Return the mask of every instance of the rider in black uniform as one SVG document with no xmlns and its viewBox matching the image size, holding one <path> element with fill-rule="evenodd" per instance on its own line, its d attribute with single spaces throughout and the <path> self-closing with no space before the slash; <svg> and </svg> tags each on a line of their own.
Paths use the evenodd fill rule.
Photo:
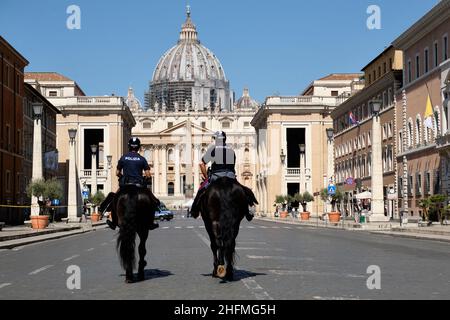
<svg viewBox="0 0 450 320">
<path fill-rule="evenodd" d="M 140 140 L 137 138 L 131 138 L 128 143 L 129 151 L 128 153 L 122 156 L 118 163 L 116 173 L 119 178 L 119 187 L 121 188 L 128 184 L 136 185 L 146 189 L 147 185 L 146 180 L 150 180 L 151 176 L 150 168 L 145 158 L 141 156 L 138 152 L 141 146 Z M 107 220 L 107 223 L 111 229 L 115 230 L 117 226 L 117 217 L 113 209 L 112 212 L 112 221 Z M 153 226 L 150 226 L 150 230 L 154 230 L 160 226 L 154 222 Z M 141 175 L 144 171 L 144 177 Z"/>
<path fill-rule="evenodd" d="M 199 205 L 200 199 L 208 185 L 220 178 L 225 177 L 236 180 L 237 181 L 235 169 L 236 157 L 234 150 L 226 143 L 226 133 L 222 131 L 215 133 L 213 137 L 215 144 L 210 146 L 203 157 L 200 164 L 200 168 L 203 178 L 209 182 L 203 183 L 197 194 L 191 209 L 191 215 L 194 217 L 198 217 Z M 254 217 L 252 213 L 248 212 L 246 215 L 246 220 L 251 221 Z M 211 162 L 211 169 L 209 175 L 206 165 Z M 252 203 L 252 199 L 249 199 L 249 204 Z M 247 191 L 245 187 L 243 191 Z"/>
</svg>

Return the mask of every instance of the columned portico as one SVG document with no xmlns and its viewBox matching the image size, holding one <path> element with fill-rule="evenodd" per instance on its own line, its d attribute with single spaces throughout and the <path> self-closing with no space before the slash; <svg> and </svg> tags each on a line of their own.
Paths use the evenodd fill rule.
<svg viewBox="0 0 450 320">
<path fill-rule="evenodd" d="M 175 148 L 175 181 L 174 185 L 175 187 L 175 191 L 174 193 L 175 197 L 179 197 L 182 195 L 181 190 L 181 181 L 180 168 L 181 164 L 180 157 L 180 146 L 177 144 L 176 144 L 174 150 Z"/>
</svg>

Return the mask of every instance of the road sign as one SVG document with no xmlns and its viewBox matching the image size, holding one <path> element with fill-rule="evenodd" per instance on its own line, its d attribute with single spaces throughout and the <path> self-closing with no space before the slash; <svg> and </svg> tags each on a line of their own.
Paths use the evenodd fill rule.
<svg viewBox="0 0 450 320">
<path fill-rule="evenodd" d="M 332 184 L 331 183 L 328 187 L 328 195 L 335 195 L 336 193 L 336 186 Z"/>
<path fill-rule="evenodd" d="M 350 177 L 346 179 L 346 184 L 352 186 L 353 186 L 355 182 L 353 178 L 351 177 Z"/>
</svg>

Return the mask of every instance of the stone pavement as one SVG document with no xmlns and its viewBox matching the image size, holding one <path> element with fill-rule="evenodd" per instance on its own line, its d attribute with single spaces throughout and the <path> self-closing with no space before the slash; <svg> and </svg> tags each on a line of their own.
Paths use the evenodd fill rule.
<svg viewBox="0 0 450 320">
<path fill-rule="evenodd" d="M 308 221 L 301 221 L 300 219 L 290 216 L 286 218 L 277 218 L 256 216 L 255 219 L 268 221 L 272 221 L 285 224 L 293 224 L 308 227 L 342 229 L 350 231 L 367 232 L 383 234 L 394 236 L 417 239 L 434 240 L 439 241 L 450 242 L 450 225 L 442 225 L 435 223 L 428 227 L 419 227 L 417 223 L 411 223 L 401 226 L 400 222 L 372 223 L 356 223 L 353 219 L 349 218 L 345 221 L 342 221 L 338 223 L 331 223 L 326 220 L 324 221 L 313 217 Z"/>
<path fill-rule="evenodd" d="M 77 223 L 70 223 L 62 222 L 50 223 L 46 229 L 38 230 L 34 230 L 27 224 L 20 226 L 5 226 L 1 232 L 0 230 L 0 249 L 11 249 L 16 247 L 43 241 L 52 240 L 93 231 L 94 231 L 100 228 L 104 228 L 106 224 L 105 218 L 103 221 L 92 223 L 89 219 L 87 222 Z"/>
</svg>

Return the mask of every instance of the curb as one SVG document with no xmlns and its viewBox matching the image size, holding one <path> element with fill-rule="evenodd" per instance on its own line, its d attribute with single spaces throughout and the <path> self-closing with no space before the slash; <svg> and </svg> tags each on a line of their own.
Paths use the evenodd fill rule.
<svg viewBox="0 0 450 320">
<path fill-rule="evenodd" d="M 292 221 L 274 220 L 274 219 L 259 217 L 255 217 L 256 220 L 278 223 L 296 225 L 305 227 L 316 228 L 330 229 L 350 231 L 366 232 L 372 234 L 385 235 L 389 235 L 393 237 L 400 237 L 421 240 L 427 240 L 443 242 L 450 242 L 450 233 L 447 238 L 439 238 L 447 235 L 424 233 L 411 234 L 404 231 L 396 231 L 394 226 L 391 230 L 382 229 L 378 229 L 374 230 L 361 228 L 350 228 L 348 227 L 342 228 L 342 225 L 337 226 L 327 225 L 318 225 L 313 223 L 309 224 L 303 224 L 298 222 Z"/>
<path fill-rule="evenodd" d="M 67 231 L 57 231 L 51 232 L 44 234 L 35 235 L 31 236 L 21 237 L 11 240 L 0 242 L 0 250 L 5 249 L 12 249 L 18 247 L 36 243 L 43 242 L 49 240 L 54 240 L 81 234 L 92 232 L 106 225 L 106 223 L 100 223 L 94 225 L 90 228 L 74 227 L 77 228 Z"/>
</svg>

